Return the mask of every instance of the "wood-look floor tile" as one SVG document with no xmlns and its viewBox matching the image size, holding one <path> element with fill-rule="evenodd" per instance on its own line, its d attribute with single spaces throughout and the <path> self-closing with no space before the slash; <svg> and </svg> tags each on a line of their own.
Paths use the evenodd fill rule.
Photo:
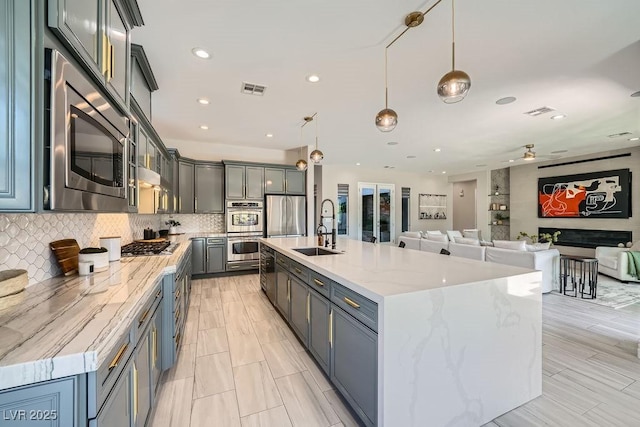
<svg viewBox="0 0 640 427">
<path fill-rule="evenodd" d="M 329 427 L 341 421 L 335 413 L 322 393 L 317 387 L 312 378 L 305 379 L 304 372 L 278 378 L 275 380 L 290 418 L 294 426 L 312 427 L 314 426 Z"/>
<path fill-rule="evenodd" d="M 543 421 L 530 412 L 526 410 L 521 406 L 493 420 L 499 427 L 538 427 L 548 425 Z"/>
<path fill-rule="evenodd" d="M 190 344 L 194 344 L 197 342 L 198 322 L 198 314 L 191 312 L 188 319 L 185 323 L 181 346 L 182 345 Z"/>
<path fill-rule="evenodd" d="M 482 427 L 499 427 L 497 423 L 496 425 L 493 421 L 483 425 Z"/>
<path fill-rule="evenodd" d="M 222 310 L 212 310 L 214 311 L 199 312 L 199 322 L 198 326 L 199 330 L 203 330 L 215 328 L 221 328 L 225 327 L 224 315 Z"/>
<path fill-rule="evenodd" d="M 324 392 L 326 398 L 342 423 L 346 427 L 359 427 L 359 423 L 356 418 L 349 409 L 335 390 L 329 390 Z"/>
<path fill-rule="evenodd" d="M 241 426 L 236 399 L 235 391 L 231 390 L 226 392 L 213 395 L 194 400 L 193 403 L 190 427 L 210 427 L 214 426 L 237 427 Z"/>
<path fill-rule="evenodd" d="M 333 389 L 333 387 L 324 373 L 321 369 L 315 362 L 307 351 L 297 352 L 299 358 L 304 364 L 307 369 L 310 373 L 313 378 L 321 391 L 325 391 Z"/>
<path fill-rule="evenodd" d="M 639 405 L 640 403 L 640 381 L 635 382 L 624 389 L 623 388 L 622 392 L 639 400 Z"/>
<path fill-rule="evenodd" d="M 254 322 L 270 322 L 274 312 L 270 310 L 260 301 L 254 301 L 247 303 L 245 300 L 245 306 L 248 315 L 250 319 Z"/>
<path fill-rule="evenodd" d="M 252 324 L 247 314 L 243 302 L 230 302 L 223 304 L 223 310 L 226 327 L 230 333 L 239 334 L 254 334 Z"/>
<path fill-rule="evenodd" d="M 242 300 L 239 293 L 235 290 L 229 290 L 227 291 L 221 291 L 220 294 L 222 303 L 237 302 L 241 302 Z"/>
<path fill-rule="evenodd" d="M 585 416 L 592 420 L 597 426 L 623 427 L 640 426 L 640 411 L 638 411 L 638 407 L 628 407 L 615 403 L 612 402 L 608 403 L 602 403 L 596 407 L 587 412 Z"/>
<path fill-rule="evenodd" d="M 640 380 L 640 359 L 637 358 L 630 355 L 626 358 L 609 354 L 605 354 L 599 353 L 587 359 L 592 363 L 599 365 L 606 369 L 610 369 L 635 380 Z"/>
<path fill-rule="evenodd" d="M 196 352 L 196 344 L 188 344 L 180 347 L 177 361 L 174 366 L 167 371 L 165 377 L 167 381 L 185 378 L 194 376 Z"/>
<path fill-rule="evenodd" d="M 272 321 L 267 322 L 253 322 L 253 328 L 261 344 L 267 343 L 275 341 L 281 341 L 286 340 L 288 336 L 284 331 L 282 326 L 279 325 Z"/>
<path fill-rule="evenodd" d="M 591 377 L 575 371 L 571 369 L 566 369 L 561 372 L 553 376 L 554 379 L 570 386 L 582 386 L 585 391 L 587 390 L 593 398 L 603 403 L 618 403 L 632 407 L 640 407 L 640 401 L 637 399 L 597 380 Z"/>
<path fill-rule="evenodd" d="M 292 425 L 286 410 L 284 406 L 278 406 L 278 407 L 260 412 L 241 418 L 242 427 L 291 427 Z"/>
<path fill-rule="evenodd" d="M 219 353 L 217 354 L 209 355 L 196 358 L 195 371 L 195 377 L 194 398 L 199 398 L 235 389 L 233 377 L 233 373 L 229 357 L 229 353 Z"/>
<path fill-rule="evenodd" d="M 591 348 L 579 344 L 575 342 L 568 341 L 553 335 L 543 332 L 542 339 L 543 345 L 547 346 L 551 346 L 562 350 L 566 353 L 569 354 L 575 358 L 582 359 L 586 359 L 598 353 Z"/>
<path fill-rule="evenodd" d="M 232 366 L 240 366 L 265 360 L 265 356 L 255 334 L 238 334 L 230 331 L 227 324 L 228 339 L 231 356 Z"/>
<path fill-rule="evenodd" d="M 197 336 L 197 350 L 196 355 L 197 357 L 207 355 L 224 352 L 228 352 L 229 348 L 226 329 L 224 328 L 215 328 L 198 331 Z"/>
<path fill-rule="evenodd" d="M 263 344 L 264 354 L 271 371 L 274 378 L 278 378 L 284 376 L 300 372 L 307 369 L 306 367 L 288 341 L 276 341 Z"/>
<path fill-rule="evenodd" d="M 155 403 L 155 408 L 147 425 L 157 427 L 189 427 L 191 414 L 192 396 L 194 377 L 189 377 L 165 382 L 162 384 Z"/>
<path fill-rule="evenodd" d="M 579 414 L 583 414 L 596 406 L 601 402 L 592 396 L 588 389 L 576 384 L 570 384 L 566 382 L 561 382 L 552 376 L 551 378 L 544 378 L 542 384 L 543 396 L 562 403 L 562 405 Z"/>
<path fill-rule="evenodd" d="M 245 416 L 283 405 L 283 403 L 266 361 L 238 366 L 233 368 L 233 372 L 236 386 L 240 416 Z"/>
<path fill-rule="evenodd" d="M 199 309 L 200 307 L 200 312 L 204 312 L 218 310 L 222 310 L 222 303 L 220 298 L 216 297 L 206 298 L 203 296 L 201 299 Z"/>
</svg>

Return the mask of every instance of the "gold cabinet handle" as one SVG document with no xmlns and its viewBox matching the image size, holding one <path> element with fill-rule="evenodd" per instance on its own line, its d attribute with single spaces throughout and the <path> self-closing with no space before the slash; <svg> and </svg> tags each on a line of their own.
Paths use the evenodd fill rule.
<svg viewBox="0 0 640 427">
<path fill-rule="evenodd" d="M 108 64 L 109 44 L 109 40 L 106 34 L 104 36 L 103 34 L 102 53 L 102 64 L 101 71 L 102 75 L 106 78 L 108 77 Z"/>
<path fill-rule="evenodd" d="M 175 295 L 175 298 L 173 299 L 177 299 L 175 300 L 179 299 L 179 298 L 181 294 L 181 290 L 178 290 Z"/>
<path fill-rule="evenodd" d="M 155 369 L 156 365 L 157 359 L 157 328 L 154 327 L 152 331 L 152 344 L 153 348 L 152 357 L 152 365 Z"/>
<path fill-rule="evenodd" d="M 290 279 L 288 279 L 287 284 L 287 300 L 290 301 L 290 289 L 291 291 L 290 283 L 291 283 Z"/>
<path fill-rule="evenodd" d="M 176 321 L 178 320 L 180 313 L 180 311 L 179 308 L 176 312 L 175 317 Z"/>
<path fill-rule="evenodd" d="M 116 367 L 117 367 L 120 361 L 120 360 L 128 347 L 128 343 L 124 343 L 121 347 L 114 358 L 111 362 L 108 369 L 111 370 Z"/>
<path fill-rule="evenodd" d="M 162 290 L 159 290 L 156 295 L 155 298 L 155 299 L 159 298 L 162 294 Z"/>
<path fill-rule="evenodd" d="M 150 312 L 151 308 L 148 308 L 144 313 L 139 319 L 139 325 L 137 326 L 141 326 L 145 321 L 148 316 L 149 312 Z"/>
<path fill-rule="evenodd" d="M 310 322 L 310 293 L 307 293 L 307 301 L 306 314 L 307 320 L 306 318 L 308 325 Z"/>
<path fill-rule="evenodd" d="M 196 196 L 194 199 L 194 209 L 197 214 L 198 208 L 198 199 Z"/>
<path fill-rule="evenodd" d="M 319 286 L 324 287 L 324 283 L 321 281 L 317 279 L 314 279 L 314 283 Z"/>
<path fill-rule="evenodd" d="M 176 347 L 177 346 L 178 346 L 180 341 L 181 335 L 182 334 L 178 333 L 175 338 Z"/>
<path fill-rule="evenodd" d="M 303 273 L 302 272 L 299 268 L 295 268 L 295 271 L 299 274 Z"/>
<path fill-rule="evenodd" d="M 333 310 L 331 310 L 329 316 L 329 341 L 330 347 L 332 347 L 333 341 Z"/>
<path fill-rule="evenodd" d="M 356 308 L 360 308 L 360 305 L 354 301 L 347 297 L 344 297 L 343 299 L 346 303 L 352 307 Z"/>
<path fill-rule="evenodd" d="M 114 47 L 109 41 L 110 66 L 109 69 L 109 80 L 113 79 L 114 75 L 115 57 L 114 51 Z"/>
<path fill-rule="evenodd" d="M 133 389 L 134 396 L 133 400 L 134 412 L 134 422 L 136 421 L 138 412 L 138 370 L 137 370 L 135 362 L 133 362 L 133 385 L 134 391 Z"/>
</svg>

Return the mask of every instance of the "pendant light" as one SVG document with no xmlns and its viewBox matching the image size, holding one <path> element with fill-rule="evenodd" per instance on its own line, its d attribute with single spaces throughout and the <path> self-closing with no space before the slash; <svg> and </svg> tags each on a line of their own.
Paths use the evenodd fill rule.
<svg viewBox="0 0 640 427">
<path fill-rule="evenodd" d="M 316 112 L 313 116 L 309 117 L 305 117 L 305 121 L 310 121 L 314 119 L 315 117 L 316 123 L 316 131 L 315 144 L 315 148 L 310 154 L 310 159 L 315 163 L 319 163 L 323 158 L 324 157 L 323 152 L 318 149 L 318 121 L 317 114 Z"/>
<path fill-rule="evenodd" d="M 397 122 L 397 113 L 393 110 L 388 108 L 388 89 L 387 68 L 388 60 L 387 56 L 388 46 L 385 49 L 385 69 L 384 73 L 385 85 L 385 108 L 378 113 L 375 118 L 375 124 L 378 129 L 382 132 L 389 132 L 396 128 Z"/>
<path fill-rule="evenodd" d="M 295 163 L 296 168 L 300 171 L 304 171 L 306 170 L 308 165 L 306 159 L 305 161 L 302 157 L 302 145 L 303 140 L 302 135 L 302 130 L 303 126 L 301 126 L 300 131 L 300 145 L 301 143 L 300 150 L 300 159 Z"/>
<path fill-rule="evenodd" d="M 465 98 L 471 86 L 471 81 L 469 75 L 463 71 L 455 69 L 455 6 L 454 4 L 455 0 L 452 0 L 452 70 L 444 75 L 440 80 L 437 87 L 437 92 L 443 102 L 450 104 L 451 103 L 457 103 Z"/>
</svg>

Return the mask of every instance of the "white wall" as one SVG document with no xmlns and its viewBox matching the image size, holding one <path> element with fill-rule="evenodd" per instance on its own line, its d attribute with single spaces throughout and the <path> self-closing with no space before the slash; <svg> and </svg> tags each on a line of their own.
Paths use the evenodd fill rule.
<svg viewBox="0 0 640 427">
<path fill-rule="evenodd" d="M 280 164 L 294 164 L 288 161 L 291 154 L 284 150 L 278 150 L 217 143 L 192 141 L 176 140 L 167 139 L 163 141 L 167 147 L 178 149 L 181 156 L 197 160 L 210 161 L 233 160 L 237 161 L 256 162 Z"/>
<path fill-rule="evenodd" d="M 453 225 L 453 229 L 456 230 L 471 229 L 476 228 L 477 221 L 476 208 L 476 180 L 473 181 L 457 182 L 453 184 L 452 217 Z M 463 195 L 461 196 L 461 191 Z"/>
<path fill-rule="evenodd" d="M 491 182 L 489 169 L 484 171 L 481 171 L 457 175 L 452 175 L 448 177 L 448 182 L 452 183 L 472 181 L 476 180 L 476 226 L 481 232 L 482 237 L 487 240 L 490 240 L 491 233 L 489 225 L 490 221 L 490 216 L 488 210 L 490 203 L 490 198 L 491 190 L 490 186 Z"/>
<path fill-rule="evenodd" d="M 510 171 L 511 229 L 511 238 L 515 239 L 520 231 L 537 234 L 538 227 L 550 227 L 584 229 L 617 230 L 632 230 L 634 242 L 640 239 L 640 191 L 640 146 L 632 149 L 609 151 L 590 155 L 512 167 Z M 628 219 L 566 218 L 538 218 L 537 209 L 538 198 L 537 191 L 538 178 L 543 177 L 558 176 L 628 168 L 632 171 L 632 212 L 634 216 Z M 631 153 L 631 156 L 607 160 L 602 160 L 542 169 L 537 166 L 561 163 L 569 161 L 598 158 L 623 153 Z M 594 255 L 594 249 L 559 247 L 562 253 L 590 256 Z"/>
<path fill-rule="evenodd" d="M 337 184 L 349 184 L 348 219 L 349 223 L 348 230 L 350 238 L 357 238 L 358 216 L 358 182 L 395 184 L 395 234 L 396 240 L 401 232 L 402 206 L 402 186 L 411 188 L 410 208 L 411 212 L 410 219 L 410 231 L 443 230 L 451 229 L 452 224 L 451 215 L 452 185 L 448 184 L 446 177 L 436 176 L 429 174 L 419 174 L 404 172 L 393 169 L 369 169 L 357 166 L 346 166 L 324 165 L 322 169 L 322 199 L 329 198 L 335 203 L 337 199 Z M 418 193 L 447 194 L 447 220 L 418 220 Z"/>
</svg>

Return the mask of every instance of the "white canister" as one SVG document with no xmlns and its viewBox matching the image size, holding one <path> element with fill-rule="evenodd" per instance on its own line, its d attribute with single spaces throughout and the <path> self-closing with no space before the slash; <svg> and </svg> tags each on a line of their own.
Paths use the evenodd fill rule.
<svg viewBox="0 0 640 427">
<path fill-rule="evenodd" d="M 94 272 L 97 272 L 107 270 L 109 267 L 109 251 L 98 253 L 79 253 L 78 258 L 79 263 L 82 262 L 93 262 L 94 268 Z"/>
<path fill-rule="evenodd" d="M 109 254 L 109 261 L 111 262 L 120 260 L 121 256 L 121 236 L 113 236 L 111 237 L 100 237 L 99 242 L 100 240 L 100 246 L 106 248 Z"/>
<path fill-rule="evenodd" d="M 94 270 L 94 266 L 93 262 L 89 261 L 84 261 L 80 262 L 79 260 L 78 267 L 78 271 L 80 276 L 86 276 L 92 274 Z"/>
</svg>

